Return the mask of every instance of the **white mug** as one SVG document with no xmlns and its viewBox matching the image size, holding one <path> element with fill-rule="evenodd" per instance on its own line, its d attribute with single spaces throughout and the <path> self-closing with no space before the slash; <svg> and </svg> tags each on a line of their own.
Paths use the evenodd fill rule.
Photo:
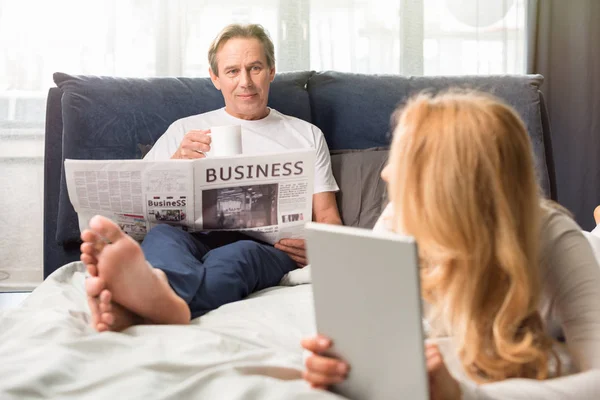
<svg viewBox="0 0 600 400">
<path fill-rule="evenodd" d="M 211 132 L 210 134 L 211 138 L 210 151 L 204 154 L 209 157 L 224 156 L 230 156 L 242 154 L 242 146 L 241 125 L 229 125 L 227 126 L 216 126 L 210 128 Z"/>
</svg>

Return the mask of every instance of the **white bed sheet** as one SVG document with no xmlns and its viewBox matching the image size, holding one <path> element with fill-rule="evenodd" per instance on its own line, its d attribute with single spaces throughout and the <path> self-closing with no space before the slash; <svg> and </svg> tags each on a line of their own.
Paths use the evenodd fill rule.
<svg viewBox="0 0 600 400">
<path fill-rule="evenodd" d="M 300 339 L 314 332 L 311 286 L 277 287 L 253 295 L 246 300 L 229 304 L 193 321 L 190 326 L 137 326 L 120 333 L 96 333 L 89 325 L 89 314 L 84 291 L 84 266 L 80 263 L 71 263 L 59 269 L 34 291 L 19 308 L 0 312 L 0 399 L 47 398 L 76 399 L 334 399 L 339 397 L 328 392 L 311 389 L 301 378 L 303 363 Z"/>
</svg>

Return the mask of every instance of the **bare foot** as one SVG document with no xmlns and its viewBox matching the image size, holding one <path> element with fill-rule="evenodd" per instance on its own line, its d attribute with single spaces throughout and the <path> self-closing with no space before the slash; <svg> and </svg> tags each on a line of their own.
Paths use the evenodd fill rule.
<svg viewBox="0 0 600 400">
<path fill-rule="evenodd" d="M 98 322 L 95 328 L 100 332 L 109 330 L 119 332 L 129 328 L 130 326 L 142 324 L 146 322 L 144 319 L 123 307 L 117 303 L 112 302 L 112 294 L 108 289 L 104 289 L 100 294 L 99 298 L 97 298 L 98 303 Z M 97 300 L 95 298 L 91 300 Z"/>
<path fill-rule="evenodd" d="M 108 331 L 115 331 L 119 332 L 133 325 L 141 324 L 145 322 L 142 318 L 118 304 L 112 302 L 112 293 L 107 289 L 104 279 L 97 276 L 97 269 L 94 265 L 86 264 L 88 270 L 91 276 L 86 279 L 85 285 L 88 303 L 91 313 L 92 320 L 91 324 L 93 328 L 99 332 Z M 95 271 L 96 275 L 92 275 L 92 271 Z M 163 277 L 164 272 L 160 271 Z"/>
<path fill-rule="evenodd" d="M 106 283 L 103 278 L 98 277 L 98 273 L 96 265 L 97 261 L 97 256 L 103 247 L 104 241 L 100 244 L 96 243 L 100 238 L 91 231 L 87 230 L 80 235 L 84 241 L 81 247 L 81 259 L 86 265 L 87 270 L 90 275 L 86 280 L 85 285 L 88 303 L 91 313 L 92 327 L 99 332 L 108 331 L 115 331 L 119 332 L 133 325 L 144 323 L 143 319 L 118 304 L 111 301 L 112 295 L 106 287 Z"/>
<path fill-rule="evenodd" d="M 102 289 L 99 296 L 94 297 L 88 296 L 88 300 L 92 314 L 92 323 L 94 328 L 99 332 L 108 331 L 113 331 L 120 332 L 134 325 L 145 324 L 152 323 L 144 319 L 123 307 L 120 304 L 112 302 L 112 293 L 107 289 Z M 156 269 L 151 270 L 159 278 L 168 284 L 167 278 L 163 271 Z"/>
<path fill-rule="evenodd" d="M 600 223 L 600 206 L 599 206 L 594 210 L 594 214 L 595 222 L 598 226 Z"/>
<path fill-rule="evenodd" d="M 107 324 L 113 319 L 112 330 L 118 326 L 130 326 L 144 319 L 147 323 L 168 324 L 187 324 L 190 320 L 189 306 L 172 290 L 163 272 L 150 268 L 138 243 L 120 230 L 118 226 L 108 219 L 101 216 L 95 216 L 89 222 L 91 234 L 87 230 L 82 233 L 83 243 L 81 247 L 82 252 L 81 259 L 86 264 L 91 277 L 86 280 L 86 291 L 91 298 L 100 296 L 96 316 L 98 325 Z M 125 313 L 120 308 L 132 314 L 134 319 Z M 92 314 L 94 320 L 94 310 L 91 305 Z"/>
<path fill-rule="evenodd" d="M 86 229 L 81 233 L 82 245 L 80 246 L 81 254 L 80 259 L 86 266 L 88 272 L 93 278 L 98 276 L 97 266 L 98 260 L 98 256 L 103 249 L 106 243 L 104 239 L 90 229 Z M 92 296 L 97 297 L 102 289 L 98 289 L 96 293 Z M 96 287 L 99 284 L 95 284 Z"/>
<path fill-rule="evenodd" d="M 146 322 L 140 317 L 116 303 L 112 303 L 112 293 L 106 288 L 106 284 L 103 279 L 97 276 L 97 269 L 95 265 L 91 264 L 85 264 L 91 276 L 87 278 L 85 284 L 88 304 L 91 312 L 92 327 L 99 332 L 110 331 L 114 331 L 119 332 L 128 328 L 128 327 Z M 164 272 L 160 271 L 165 280 Z M 84 259 L 84 253 L 82 252 L 82 259 Z"/>
<path fill-rule="evenodd" d="M 102 259 L 101 253 L 109 242 L 93 230 L 87 229 L 82 232 L 81 236 L 83 243 L 81 246 L 81 260 L 85 265 L 90 276 L 86 281 L 86 292 L 88 296 L 88 302 L 92 317 L 92 326 L 99 332 L 108 331 L 121 331 L 133 325 L 145 323 L 152 323 L 152 320 L 145 319 L 124 307 L 118 303 L 112 301 L 113 296 L 111 291 L 107 289 L 107 285 L 105 279 L 98 274 L 98 258 Z M 155 269 L 151 269 L 158 278 L 168 285 L 168 281 L 163 271 Z"/>
<path fill-rule="evenodd" d="M 108 330 L 110 326 L 106 323 L 101 321 L 100 300 L 100 293 L 106 288 L 106 284 L 102 278 L 98 277 L 98 271 L 96 266 L 98 262 L 97 258 L 103 248 L 105 243 L 103 239 L 91 230 L 87 229 L 82 232 L 81 237 L 83 242 L 80 248 L 81 252 L 80 260 L 84 263 L 89 274 L 85 282 L 85 286 L 88 304 L 91 312 L 91 324 L 93 328 L 100 332 Z"/>
</svg>

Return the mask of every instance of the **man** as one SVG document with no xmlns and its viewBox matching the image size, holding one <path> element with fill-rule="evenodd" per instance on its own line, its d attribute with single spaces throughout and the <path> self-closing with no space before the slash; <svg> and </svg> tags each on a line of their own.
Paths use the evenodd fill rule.
<svg viewBox="0 0 600 400">
<path fill-rule="evenodd" d="M 307 264 L 304 241 L 300 239 L 285 239 L 272 246 L 257 242 L 240 233 L 232 232 L 188 233 L 168 225 L 159 225 L 149 232 L 140 246 L 109 220 L 98 216 L 90 220 L 90 228 L 82 233 L 81 259 L 86 265 L 91 277 L 85 282 L 94 326 L 98 331 L 111 330 L 119 331 L 137 323 L 163 323 L 182 324 L 224 304 L 242 299 L 251 293 L 277 284 L 287 272 Z M 209 72 L 214 86 L 221 91 L 225 101 L 225 108 L 181 119 L 172 124 L 145 157 L 152 160 L 201 158 L 211 149 L 210 126 L 241 124 L 243 132 L 243 150 L 245 154 L 267 153 L 290 149 L 315 148 L 316 158 L 313 203 L 313 220 L 324 223 L 342 224 L 334 197 L 338 187 L 332 175 L 328 148 L 321 131 L 307 122 L 285 115 L 267 107 L 269 87 L 275 76 L 274 45 L 260 25 L 230 25 L 223 30 L 211 44 L 208 55 L 210 65 Z"/>
</svg>

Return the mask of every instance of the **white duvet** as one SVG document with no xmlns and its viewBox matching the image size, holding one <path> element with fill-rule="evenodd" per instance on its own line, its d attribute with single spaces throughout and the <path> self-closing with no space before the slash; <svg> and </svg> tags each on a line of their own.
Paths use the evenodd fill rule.
<svg viewBox="0 0 600 400">
<path fill-rule="evenodd" d="M 311 285 L 273 288 L 253 295 L 248 299 L 226 305 L 192 322 L 191 326 L 137 326 L 120 333 L 106 332 L 98 335 L 89 325 L 89 314 L 84 289 L 84 266 L 80 263 L 71 263 L 57 270 L 27 298 L 19 308 L 0 313 L 0 399 L 225 399 L 334 399 L 340 397 L 328 392 L 312 389 L 301 378 L 303 363 L 300 339 L 314 331 Z"/>
</svg>

